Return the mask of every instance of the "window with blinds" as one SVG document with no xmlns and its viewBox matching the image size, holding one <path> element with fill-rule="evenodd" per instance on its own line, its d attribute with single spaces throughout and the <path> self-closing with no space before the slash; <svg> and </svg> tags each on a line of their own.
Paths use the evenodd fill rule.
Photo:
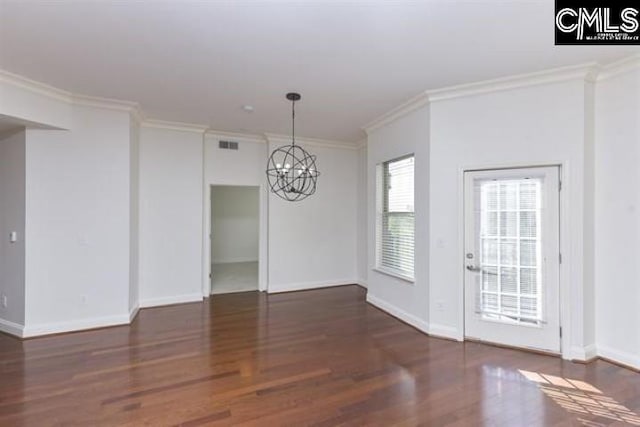
<svg viewBox="0 0 640 427">
<path fill-rule="evenodd" d="M 378 193 L 380 200 L 378 201 L 379 211 L 377 238 L 377 268 L 392 274 L 397 275 L 410 279 L 414 279 L 414 240 L 415 230 L 414 207 L 414 155 L 385 162 L 381 166 L 379 181 L 380 189 Z"/>
</svg>

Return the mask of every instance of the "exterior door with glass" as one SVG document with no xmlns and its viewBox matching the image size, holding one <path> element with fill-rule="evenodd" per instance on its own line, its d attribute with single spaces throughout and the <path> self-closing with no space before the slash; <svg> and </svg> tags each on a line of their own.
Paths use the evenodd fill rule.
<svg viewBox="0 0 640 427">
<path fill-rule="evenodd" d="M 559 275 L 560 252 L 559 247 L 559 167 L 532 168 L 474 171 L 465 172 L 465 337 L 511 346 L 537 349 L 556 353 L 560 352 Z"/>
</svg>

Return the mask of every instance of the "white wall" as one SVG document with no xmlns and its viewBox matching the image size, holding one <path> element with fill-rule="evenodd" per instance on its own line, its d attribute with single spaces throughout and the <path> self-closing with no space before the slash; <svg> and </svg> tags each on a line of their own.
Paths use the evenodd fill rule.
<svg viewBox="0 0 640 427">
<path fill-rule="evenodd" d="M 202 296 L 201 286 L 203 227 L 203 138 L 202 133 L 142 126 L 140 134 L 140 278 L 140 306 L 149 306 L 199 300 Z"/>
<path fill-rule="evenodd" d="M 640 368 L 640 268 L 638 262 L 640 257 L 640 72 L 637 68 L 598 82 L 596 96 L 596 237 L 595 254 L 596 270 L 596 331 L 598 352 L 603 356 Z"/>
<path fill-rule="evenodd" d="M 368 210 L 368 300 L 418 328 L 426 332 L 428 328 L 429 310 L 429 173 L 430 166 L 429 143 L 429 107 L 424 107 L 370 133 L 368 139 L 367 155 L 368 159 L 367 200 Z M 415 155 L 415 280 L 414 284 L 371 269 L 375 267 L 376 181 L 376 165 L 411 153 Z"/>
<path fill-rule="evenodd" d="M 213 263 L 225 263 L 258 261 L 259 251 L 259 188 L 242 186 L 211 186 L 211 209 L 212 229 L 211 250 Z"/>
<path fill-rule="evenodd" d="M 357 278 L 359 284 L 366 287 L 368 283 L 368 230 L 367 211 L 368 207 L 367 200 L 367 148 L 365 139 L 357 152 L 357 169 L 358 173 L 357 190 L 356 226 L 357 242 Z"/>
<path fill-rule="evenodd" d="M 564 272 L 571 268 L 571 275 L 561 277 L 562 292 L 569 292 L 573 305 L 567 318 L 567 307 L 563 307 L 563 323 L 571 322 L 570 346 L 578 351 L 594 343 L 584 340 L 584 293 L 583 267 L 585 155 L 585 82 L 578 78 L 570 81 L 521 88 L 434 102 L 431 107 L 431 204 L 434 208 L 431 217 L 431 288 L 430 297 L 431 313 L 430 324 L 454 328 L 460 338 L 463 332 L 462 313 L 463 278 L 461 269 L 463 248 L 461 222 L 462 205 L 461 190 L 461 170 L 465 168 L 489 168 L 497 166 L 563 164 L 563 183 L 561 233 Z M 579 358 L 579 354 L 566 356 Z"/>
<path fill-rule="evenodd" d="M 130 175 L 130 118 L 128 112 L 73 105 L 71 131 L 28 129 L 26 133 L 26 289 L 26 335 L 78 329 L 128 322 L 129 313 Z"/>
<path fill-rule="evenodd" d="M 24 297 L 25 293 L 25 179 L 26 175 L 25 166 L 25 132 L 23 128 L 0 138 L 0 307 L 0 330 L 11 333 L 20 333 L 20 326 L 24 325 L 25 309 Z M 17 232 L 17 240 L 14 244 L 10 242 L 9 236 L 10 232 Z M 7 301 L 6 309 L 2 304 L 2 297 L 6 297 Z"/>
<path fill-rule="evenodd" d="M 336 284 L 357 283 L 356 252 L 356 229 L 354 221 L 357 202 L 357 151 L 352 149 L 300 144 L 311 153 L 317 155 L 317 167 L 320 173 L 317 190 L 314 195 L 298 202 L 288 202 L 271 193 L 269 197 L 269 291 L 273 292 Z M 266 163 L 266 158 L 260 169 L 263 180 Z M 269 144 L 271 149 L 283 144 L 279 142 Z"/>
</svg>

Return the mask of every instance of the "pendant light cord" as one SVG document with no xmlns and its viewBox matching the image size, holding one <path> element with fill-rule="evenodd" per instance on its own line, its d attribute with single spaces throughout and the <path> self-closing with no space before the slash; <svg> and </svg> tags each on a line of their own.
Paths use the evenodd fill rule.
<svg viewBox="0 0 640 427">
<path fill-rule="evenodd" d="M 295 100 L 293 100 L 292 103 L 292 145 L 295 145 Z"/>
</svg>

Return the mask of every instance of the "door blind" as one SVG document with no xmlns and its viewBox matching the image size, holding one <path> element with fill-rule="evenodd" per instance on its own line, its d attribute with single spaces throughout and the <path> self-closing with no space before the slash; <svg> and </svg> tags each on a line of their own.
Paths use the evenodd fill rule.
<svg viewBox="0 0 640 427">
<path fill-rule="evenodd" d="M 479 250 L 481 271 L 478 307 L 483 317 L 522 323 L 538 324 L 544 321 L 543 314 L 541 280 L 541 223 L 542 211 L 541 194 L 542 180 L 535 178 L 481 181 L 476 182 L 475 195 L 477 208 L 476 217 L 479 233 Z"/>
<path fill-rule="evenodd" d="M 414 275 L 414 238 L 415 230 L 414 207 L 414 155 L 383 163 L 382 190 L 382 204 L 381 219 L 379 223 L 378 238 L 378 268 L 412 279 Z"/>
</svg>

